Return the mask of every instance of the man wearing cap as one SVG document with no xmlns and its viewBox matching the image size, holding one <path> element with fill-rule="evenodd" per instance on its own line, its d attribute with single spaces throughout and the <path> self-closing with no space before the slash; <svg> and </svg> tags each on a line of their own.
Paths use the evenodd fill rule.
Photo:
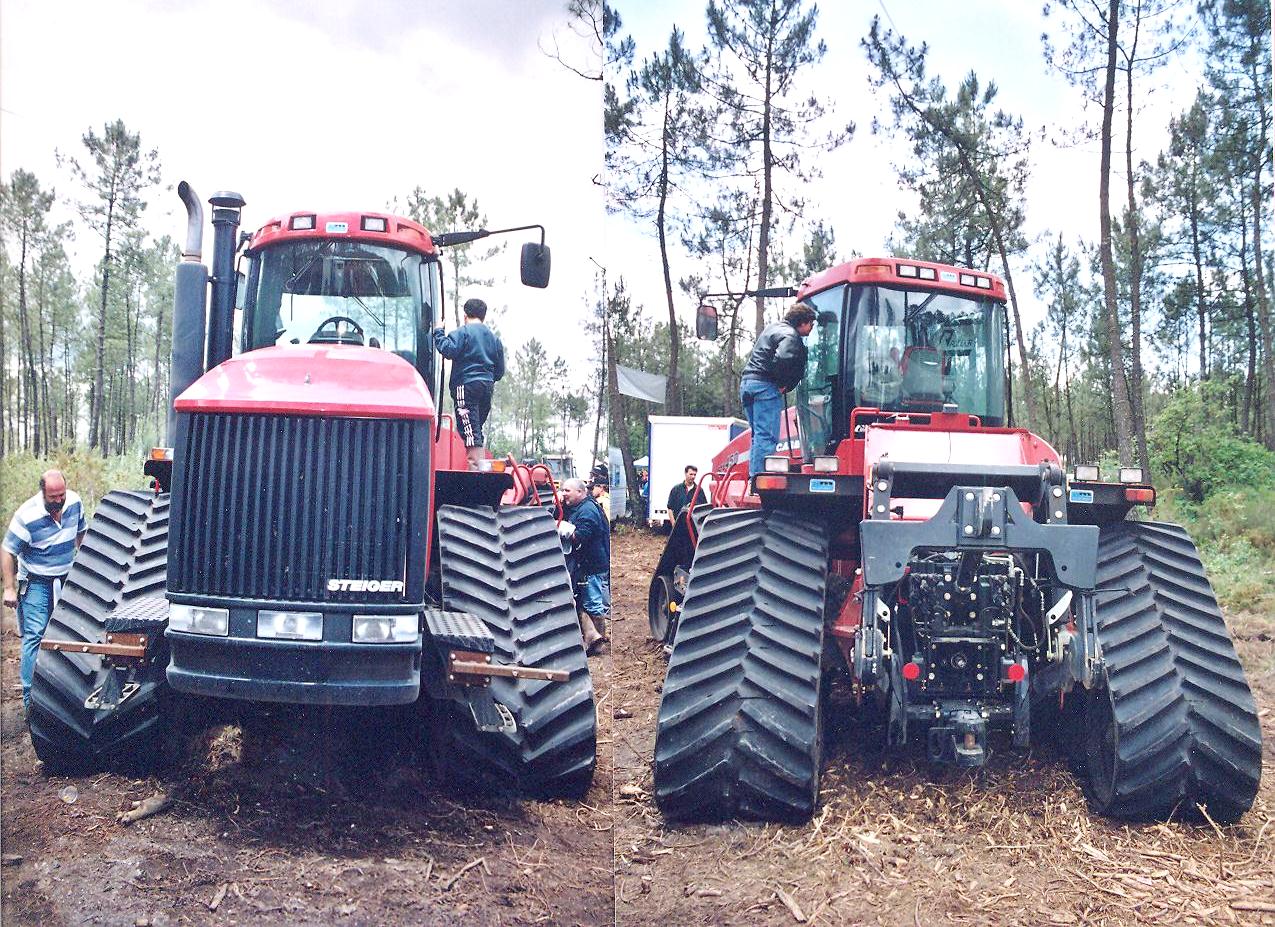
<svg viewBox="0 0 1275 927">
<path fill-rule="evenodd" d="M 615 517 L 612 511 L 609 489 L 609 468 L 604 464 L 598 464 L 591 470 L 589 489 L 592 497 L 613 529 Z"/>
<path fill-rule="evenodd" d="M 797 385 L 805 374 L 807 350 L 803 339 L 812 331 L 816 318 L 816 311 L 808 303 L 796 302 L 781 321 L 765 327 L 757 339 L 741 376 L 740 397 L 752 433 L 749 462 L 750 494 L 753 479 L 764 470 L 765 457 L 774 453 L 779 441 L 781 422 L 785 407 L 783 395 Z"/>
<path fill-rule="evenodd" d="M 3 604 L 16 610 L 22 641 L 20 672 L 24 708 L 28 707 L 37 653 L 62 585 L 87 528 L 80 496 L 68 489 L 63 474 L 57 470 L 48 470 L 40 479 L 38 492 L 20 506 L 11 521 L 0 548 L 0 572 L 3 582 Z"/>
<path fill-rule="evenodd" d="M 449 384 L 455 410 L 458 428 L 463 439 L 470 469 L 477 470 L 484 455 L 484 439 L 483 428 L 490 413 L 494 383 L 502 378 L 505 372 L 505 355 L 503 345 L 498 336 L 484 324 L 487 307 L 482 299 L 470 299 L 463 304 L 465 323 L 447 335 L 441 326 L 433 331 L 433 345 L 443 357 L 453 361 Z"/>
</svg>

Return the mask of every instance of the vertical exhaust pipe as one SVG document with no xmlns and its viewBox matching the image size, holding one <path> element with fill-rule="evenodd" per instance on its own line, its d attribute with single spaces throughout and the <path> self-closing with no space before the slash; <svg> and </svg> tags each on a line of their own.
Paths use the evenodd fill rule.
<svg viewBox="0 0 1275 927">
<path fill-rule="evenodd" d="M 178 184 L 178 194 L 187 210 L 187 236 L 182 258 L 175 271 L 170 374 L 170 397 L 166 427 L 166 443 L 171 447 L 175 441 L 175 413 L 172 402 L 203 374 L 206 320 L 206 295 L 209 271 L 202 263 L 203 210 L 197 194 L 187 182 L 183 181 Z"/>
<path fill-rule="evenodd" d="M 212 298 L 208 318 L 207 348 L 205 369 L 210 370 L 229 358 L 233 351 L 234 310 L 237 292 L 237 280 L 234 268 L 235 253 L 237 249 L 240 211 L 246 202 L 241 195 L 227 190 L 213 194 L 209 201 L 213 208 Z"/>
</svg>

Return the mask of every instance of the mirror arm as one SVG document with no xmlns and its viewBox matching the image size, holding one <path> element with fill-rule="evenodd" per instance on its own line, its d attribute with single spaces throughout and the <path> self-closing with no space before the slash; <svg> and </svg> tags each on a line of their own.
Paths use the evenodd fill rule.
<svg viewBox="0 0 1275 927">
<path fill-rule="evenodd" d="M 473 242 L 493 235 L 533 229 L 538 229 L 540 233 L 540 247 L 544 248 L 545 240 L 545 231 L 544 226 L 537 224 L 493 230 L 479 229 L 480 230 L 443 233 L 432 236 L 433 243 L 440 247 L 445 247 Z"/>
</svg>

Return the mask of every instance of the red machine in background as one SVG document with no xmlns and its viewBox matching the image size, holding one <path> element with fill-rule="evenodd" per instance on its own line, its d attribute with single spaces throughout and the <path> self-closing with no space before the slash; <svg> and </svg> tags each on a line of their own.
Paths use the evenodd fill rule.
<svg viewBox="0 0 1275 927">
<path fill-rule="evenodd" d="M 1077 467 L 1069 478 L 1056 451 L 1043 439 L 1012 424 L 1004 285 L 993 275 L 939 264 L 891 258 L 854 260 L 770 295 L 799 297 L 819 314 L 808 340 L 808 368 L 785 414 L 780 445 L 747 495 L 750 432 L 736 438 L 713 459 L 711 500 L 683 511 L 651 581 L 649 608 L 652 634 L 672 648 L 658 719 L 655 764 L 656 799 L 669 817 L 808 818 L 817 803 L 825 698 L 830 677 L 845 676 L 859 705 L 878 713 L 893 746 L 920 740 L 930 762 L 981 766 L 996 735 L 1022 748 L 1048 730 L 1063 739 L 1095 810 L 1125 818 L 1161 818 L 1198 804 L 1216 819 L 1234 820 L 1253 803 L 1261 771 L 1261 741 L 1254 703 L 1194 545 L 1180 526 L 1126 520 L 1134 506 L 1154 504 L 1155 492 L 1138 468 L 1120 468 L 1119 481 L 1100 481 L 1097 467 Z M 713 309 L 701 307 L 700 330 L 712 334 Z"/>
</svg>

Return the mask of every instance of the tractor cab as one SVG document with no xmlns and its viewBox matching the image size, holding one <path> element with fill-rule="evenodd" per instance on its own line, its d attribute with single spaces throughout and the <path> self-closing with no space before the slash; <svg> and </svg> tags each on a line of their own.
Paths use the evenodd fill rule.
<svg viewBox="0 0 1275 927">
<path fill-rule="evenodd" d="M 272 346 L 327 345 L 359 346 L 387 351 L 414 367 L 436 395 L 436 359 L 429 341 L 430 330 L 442 316 L 442 275 L 438 251 L 424 228 L 409 220 L 380 214 L 292 215 L 272 220 L 253 237 L 246 253 L 249 262 L 241 347 L 244 352 Z"/>
<path fill-rule="evenodd" d="M 818 312 L 817 325 L 807 337 L 808 369 L 794 396 L 803 459 L 810 463 L 816 456 L 834 453 L 839 442 L 848 438 L 852 411 L 875 409 L 885 421 L 920 413 L 957 412 L 975 416 L 983 426 L 1001 426 L 1007 419 L 1005 363 L 1005 298 L 1001 282 L 985 275 L 941 269 L 951 280 L 939 280 L 939 266 L 864 259 L 833 269 L 807 282 L 798 294 Z"/>
</svg>

